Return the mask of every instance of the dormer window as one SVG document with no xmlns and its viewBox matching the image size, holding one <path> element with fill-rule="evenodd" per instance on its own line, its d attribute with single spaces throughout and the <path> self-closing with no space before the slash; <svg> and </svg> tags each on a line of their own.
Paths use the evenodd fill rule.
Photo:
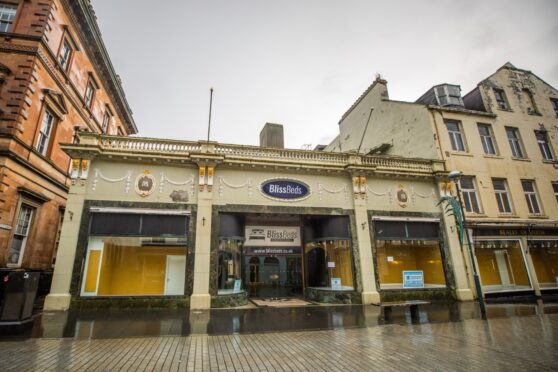
<svg viewBox="0 0 558 372">
<path fill-rule="evenodd" d="M 10 30 L 16 15 L 17 7 L 16 5 L 0 3 L 0 32 L 10 32 Z"/>
<path fill-rule="evenodd" d="M 532 93 L 529 89 L 523 89 L 523 96 L 526 102 L 527 108 L 527 113 L 531 115 L 538 115 L 538 111 L 535 102 L 534 97 Z"/>
<path fill-rule="evenodd" d="M 504 110 L 510 110 L 505 93 L 503 89 L 494 88 L 493 90 L 498 108 Z"/>
<path fill-rule="evenodd" d="M 461 96 L 461 90 L 459 85 L 453 85 L 445 84 L 435 88 L 435 90 L 437 101 L 440 106 L 463 106 L 463 102 Z"/>
<path fill-rule="evenodd" d="M 552 98 L 550 98 L 551 103 L 556 117 L 558 117 L 558 99 Z"/>
</svg>

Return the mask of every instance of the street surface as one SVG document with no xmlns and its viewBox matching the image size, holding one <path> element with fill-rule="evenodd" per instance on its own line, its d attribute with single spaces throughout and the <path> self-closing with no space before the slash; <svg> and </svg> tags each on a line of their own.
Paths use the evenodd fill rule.
<svg viewBox="0 0 558 372">
<path fill-rule="evenodd" d="M 0 371 L 59 371 L 63 370 L 134 371 L 296 371 L 339 371 L 394 370 L 409 371 L 448 370 L 467 371 L 471 370 L 494 371 L 545 371 L 558 370 L 558 314 L 515 316 L 487 320 L 471 319 L 454 322 L 414 324 L 391 324 L 371 327 L 329 330 L 220 335 L 204 335 L 121 338 L 104 339 L 36 338 L 19 341 L 0 341 Z"/>
</svg>

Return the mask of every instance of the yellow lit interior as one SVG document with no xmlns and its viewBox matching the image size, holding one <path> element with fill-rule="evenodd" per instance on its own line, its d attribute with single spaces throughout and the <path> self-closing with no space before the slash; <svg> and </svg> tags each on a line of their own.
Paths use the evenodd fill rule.
<svg viewBox="0 0 558 372">
<path fill-rule="evenodd" d="M 86 272 L 86 280 L 84 288 L 84 292 L 94 293 L 96 290 L 98 276 L 98 272 L 101 254 L 101 250 L 90 250 L 89 255 L 88 264 Z"/>
<path fill-rule="evenodd" d="M 125 295 L 164 295 L 166 272 L 166 263 L 168 255 L 185 255 L 185 248 L 149 246 L 151 247 L 128 246 L 118 245 L 104 242 L 104 252 L 101 267 L 101 272 L 98 291 L 98 296 Z"/>
<path fill-rule="evenodd" d="M 497 248 L 481 248 L 477 247 L 475 251 L 482 285 L 503 285 L 496 259 L 495 251 L 500 250 L 505 250 L 507 254 L 506 264 L 509 277 L 508 281 L 513 285 L 529 286 L 530 284 L 520 247 L 518 243 L 510 242 L 505 246 L 499 244 Z"/>
<path fill-rule="evenodd" d="M 402 284 L 403 278 L 403 271 L 423 270 L 424 276 L 424 281 L 425 285 L 446 285 L 439 243 L 431 241 L 425 241 L 418 245 L 403 241 L 397 243 L 386 241 L 377 241 L 377 257 L 380 280 L 380 284 Z M 388 257 L 392 257 L 393 261 L 388 261 Z"/>
<path fill-rule="evenodd" d="M 341 286 L 353 287 L 352 263 L 349 242 L 344 240 L 327 242 L 326 243 L 327 261 L 335 262 L 335 268 L 331 269 L 331 276 L 337 278 L 341 278 Z"/>
<path fill-rule="evenodd" d="M 531 248 L 530 252 L 538 280 L 542 287 L 558 286 L 557 278 L 558 276 L 558 249 L 554 248 Z"/>
</svg>

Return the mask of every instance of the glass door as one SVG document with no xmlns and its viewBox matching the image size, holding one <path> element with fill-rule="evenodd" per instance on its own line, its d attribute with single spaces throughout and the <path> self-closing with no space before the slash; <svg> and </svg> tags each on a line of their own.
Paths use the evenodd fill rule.
<svg viewBox="0 0 558 372">
<path fill-rule="evenodd" d="M 248 287 L 248 292 L 251 297 L 268 298 L 280 298 L 297 296 L 302 295 L 302 268 L 300 256 L 267 256 L 246 256 L 244 261 L 245 263 L 245 276 Z"/>
</svg>

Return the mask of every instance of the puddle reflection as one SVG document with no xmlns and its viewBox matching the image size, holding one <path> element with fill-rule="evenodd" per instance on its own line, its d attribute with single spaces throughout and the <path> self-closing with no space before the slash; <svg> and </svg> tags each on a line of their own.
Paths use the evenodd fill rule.
<svg viewBox="0 0 558 372">
<path fill-rule="evenodd" d="M 342 306 L 314 306 L 287 308 L 216 309 L 204 311 L 190 311 L 186 309 L 79 310 L 64 312 L 48 312 L 37 315 L 31 327 L 20 331 L 17 335 L 0 333 L 0 340 L 7 340 L 31 338 L 58 338 L 91 339 L 159 336 L 183 336 L 194 334 L 224 335 L 224 334 L 314 330 L 366 327 L 370 327 L 384 324 L 400 324 L 452 322 L 481 317 L 477 303 L 468 302 L 464 303 L 449 302 L 447 303 L 436 303 L 421 307 L 418 319 L 413 320 L 407 309 L 394 309 L 389 321 L 384 320 L 379 307 L 371 305 L 367 306 L 352 305 Z M 558 303 L 538 303 L 521 304 L 491 304 L 487 306 L 488 318 L 550 314 L 558 314 Z"/>
</svg>

